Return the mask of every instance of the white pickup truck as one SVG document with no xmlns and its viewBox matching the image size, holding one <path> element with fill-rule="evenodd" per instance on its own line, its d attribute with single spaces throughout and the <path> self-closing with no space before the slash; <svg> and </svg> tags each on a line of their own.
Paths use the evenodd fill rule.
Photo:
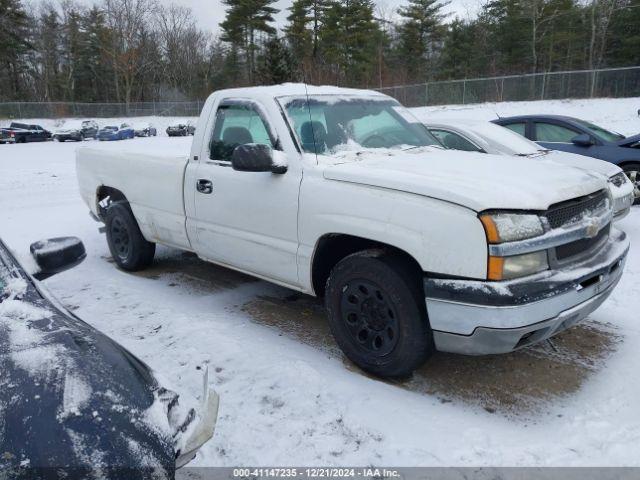
<svg viewBox="0 0 640 480">
<path fill-rule="evenodd" d="M 629 246 L 626 235 L 612 226 L 612 206 L 605 176 L 550 162 L 445 150 L 420 122 L 394 99 L 372 91 L 290 84 L 218 91 L 208 98 L 198 122 L 190 155 L 83 146 L 77 153 L 77 172 L 81 195 L 95 216 L 106 224 L 107 242 L 117 265 L 126 270 L 145 269 L 153 260 L 156 243 L 194 252 L 202 258 L 311 295 L 324 296 L 330 328 L 344 353 L 360 367 L 378 376 L 407 376 L 436 350 L 477 355 L 509 352 L 548 338 L 580 321 L 602 304 L 620 279 Z"/>
</svg>

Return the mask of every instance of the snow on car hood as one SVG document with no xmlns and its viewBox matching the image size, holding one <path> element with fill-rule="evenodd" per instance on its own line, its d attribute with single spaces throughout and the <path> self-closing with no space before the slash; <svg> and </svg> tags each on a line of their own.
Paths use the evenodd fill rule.
<svg viewBox="0 0 640 480">
<path fill-rule="evenodd" d="M 489 209 L 522 209 L 545 210 L 554 203 L 585 195 L 607 187 L 607 182 L 603 176 L 550 161 L 522 158 L 519 162 L 508 156 L 442 150 L 431 148 L 419 148 L 402 152 L 386 150 L 379 152 L 367 151 L 339 157 L 339 162 L 325 167 L 324 174 L 325 179 L 368 185 L 427 196 L 462 205 L 477 211 Z"/>
<path fill-rule="evenodd" d="M 544 158 L 548 160 L 552 160 L 561 164 L 602 174 L 608 178 L 622 171 L 621 168 L 609 162 L 582 155 L 554 150 L 549 152 Z"/>
</svg>

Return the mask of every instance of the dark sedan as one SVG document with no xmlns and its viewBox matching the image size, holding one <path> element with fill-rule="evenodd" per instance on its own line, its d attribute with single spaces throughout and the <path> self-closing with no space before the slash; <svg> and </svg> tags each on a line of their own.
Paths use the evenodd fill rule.
<svg viewBox="0 0 640 480">
<path fill-rule="evenodd" d="M 635 204 L 640 204 L 640 134 L 629 137 L 608 130 L 587 121 L 570 117 L 557 115 L 524 115 L 522 116 L 506 117 L 493 120 L 494 123 L 504 126 L 549 149 L 569 152 L 592 157 L 610 162 L 622 168 L 634 185 Z"/>
<path fill-rule="evenodd" d="M 195 131 L 195 126 L 188 124 L 177 124 L 179 125 L 169 126 L 166 131 L 167 135 L 171 137 L 174 136 L 181 136 L 194 135 Z"/>
<path fill-rule="evenodd" d="M 142 124 L 134 126 L 134 135 L 137 137 L 146 137 L 157 136 L 157 129 L 153 126 L 149 124 Z"/>
<path fill-rule="evenodd" d="M 120 345 L 65 309 L 44 290 L 36 279 L 44 279 L 81 262 L 85 256 L 84 245 L 76 238 L 59 238 L 32 244 L 31 251 L 38 272 L 30 276 L 0 240 L 0 398 L 0 470 L 10 478 L 100 478 L 111 479 L 174 478 L 175 470 L 193 458 L 198 448 L 211 437 L 217 416 L 218 398 L 205 385 L 202 404 L 198 409 L 191 407 L 188 400 L 160 385 L 150 368 Z"/>
</svg>

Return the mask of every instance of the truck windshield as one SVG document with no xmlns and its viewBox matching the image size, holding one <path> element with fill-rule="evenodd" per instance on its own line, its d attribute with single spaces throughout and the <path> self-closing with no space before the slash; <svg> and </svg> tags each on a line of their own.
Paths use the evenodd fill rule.
<svg viewBox="0 0 640 480">
<path fill-rule="evenodd" d="M 302 97 L 286 97 L 280 99 L 287 113 L 290 123 L 304 151 L 321 155 L 331 155 L 345 150 L 384 149 L 400 149 L 441 144 L 428 131 L 409 111 L 394 100 L 384 97 L 314 95 L 308 98 Z"/>
</svg>

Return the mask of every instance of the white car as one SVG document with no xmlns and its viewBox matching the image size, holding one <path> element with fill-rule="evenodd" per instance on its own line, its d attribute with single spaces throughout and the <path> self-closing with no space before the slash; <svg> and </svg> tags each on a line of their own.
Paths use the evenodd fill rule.
<svg viewBox="0 0 640 480">
<path fill-rule="evenodd" d="M 624 217 L 629 213 L 634 200 L 634 185 L 628 179 L 621 168 L 611 163 L 586 156 L 565 152 L 546 149 L 516 133 L 506 128 L 487 121 L 467 119 L 449 119 L 443 120 L 435 119 L 424 122 L 428 129 L 446 148 L 465 151 L 516 156 L 549 160 L 602 174 L 608 178 L 614 206 L 614 219 L 618 220 Z"/>
<path fill-rule="evenodd" d="M 105 223 L 107 242 L 116 264 L 124 270 L 141 270 L 152 263 L 157 243 L 196 253 L 199 257 L 311 295 L 324 297 L 330 327 L 339 346 L 354 363 L 373 374 L 390 377 L 407 376 L 436 350 L 476 355 L 509 352 L 546 339 L 582 320 L 605 301 L 621 277 L 629 246 L 626 234 L 612 226 L 613 213 L 606 177 L 553 162 L 444 150 L 413 114 L 390 97 L 374 91 L 287 84 L 216 91 L 205 102 L 189 153 L 182 141 L 153 152 L 145 142 L 123 146 L 99 144 L 77 150 L 77 172 L 80 192 L 95 218 Z"/>
</svg>

